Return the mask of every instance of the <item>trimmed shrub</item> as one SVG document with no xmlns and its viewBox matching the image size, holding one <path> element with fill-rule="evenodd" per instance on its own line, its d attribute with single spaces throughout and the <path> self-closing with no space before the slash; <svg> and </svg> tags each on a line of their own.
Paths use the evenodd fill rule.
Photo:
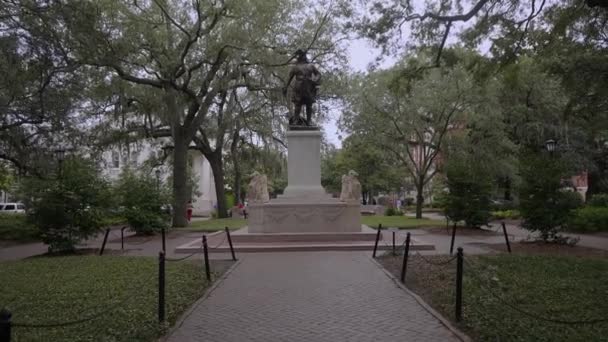
<svg viewBox="0 0 608 342">
<path fill-rule="evenodd" d="M 7 240 L 24 242 L 40 240 L 39 230 L 33 225 L 28 222 L 25 214 L 12 214 L 4 213 L 0 215 L 0 240 Z"/>
<path fill-rule="evenodd" d="M 590 206 L 581 208 L 574 211 L 574 215 L 570 219 L 567 225 L 569 230 L 580 232 L 595 232 L 608 231 L 608 207 L 593 207 Z"/>
<path fill-rule="evenodd" d="M 588 205 L 594 207 L 608 207 L 608 194 L 594 194 L 589 201 Z"/>
<path fill-rule="evenodd" d="M 122 210 L 121 216 L 125 218 L 130 227 L 138 234 L 148 235 L 159 231 L 163 228 L 168 228 L 170 224 L 170 214 L 161 208 L 169 202 L 169 198 L 162 188 L 159 189 L 156 180 L 151 174 L 143 172 L 137 174 L 130 170 L 124 170 L 117 184 L 116 190 Z"/>
<path fill-rule="evenodd" d="M 74 250 L 76 244 L 87 238 L 94 236 L 103 226 L 103 220 L 106 215 L 110 201 L 110 193 L 108 184 L 100 177 L 94 163 L 88 160 L 73 157 L 64 161 L 61 176 L 57 179 L 28 179 L 22 182 L 22 195 L 27 208 L 28 221 L 38 228 L 43 242 L 49 245 L 49 251 L 54 252 Z"/>
<path fill-rule="evenodd" d="M 449 160 L 446 166 L 447 173 L 447 178 L 446 183 L 448 191 L 442 195 L 441 202 L 443 202 L 445 215 L 451 220 L 455 222 L 462 221 L 469 227 L 480 227 L 487 224 L 491 216 L 490 209 L 490 197 L 492 189 L 492 181 L 484 167 L 472 160 L 473 156 L 460 156 Z"/>
<path fill-rule="evenodd" d="M 501 210 L 497 211 L 493 211 L 491 216 L 495 219 L 517 219 L 521 217 L 520 212 L 517 210 Z"/>
<path fill-rule="evenodd" d="M 394 208 L 390 207 L 386 209 L 384 213 L 385 216 L 395 216 L 396 214 L 396 210 Z"/>
<path fill-rule="evenodd" d="M 530 153 L 521 157 L 520 164 L 520 173 L 522 177 L 522 183 L 520 191 L 520 210 L 523 220 L 522 227 L 530 231 L 540 233 L 540 238 L 545 241 L 553 240 L 559 241 L 559 230 L 564 228 L 573 214 L 573 209 L 579 208 L 582 204 L 582 197 L 576 192 L 562 190 L 561 180 L 569 175 L 565 162 L 547 155 L 541 155 Z"/>
</svg>

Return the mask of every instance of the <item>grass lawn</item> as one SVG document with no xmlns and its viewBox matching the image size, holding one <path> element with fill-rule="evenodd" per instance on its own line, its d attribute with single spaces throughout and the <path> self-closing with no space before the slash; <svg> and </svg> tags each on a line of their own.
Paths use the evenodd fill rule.
<svg viewBox="0 0 608 342">
<path fill-rule="evenodd" d="M 69 256 L 65 257 L 43 257 L 0 263 L 0 307 L 7 307 L 13 314 L 13 324 L 42 324 L 77 320 L 103 312 L 98 318 L 79 324 L 61 327 L 45 328 L 13 327 L 13 341 L 154 341 L 163 331 L 157 320 L 157 281 L 158 263 L 156 258 L 145 257 L 95 256 Z M 179 315 L 200 296 L 208 285 L 204 277 L 200 262 L 166 262 L 166 316 L 170 324 L 174 324 Z"/>
<path fill-rule="evenodd" d="M 422 219 L 415 219 L 410 217 L 400 216 L 362 216 L 362 223 L 374 228 L 378 226 L 380 223 L 385 227 L 411 228 L 435 226 L 434 227 L 445 225 L 445 222 L 440 220 Z M 197 231 L 214 231 L 223 230 L 226 225 L 229 229 L 233 230 L 241 228 L 247 225 L 247 221 L 245 219 L 235 218 L 226 218 L 222 219 L 212 219 L 204 221 L 193 221 L 187 229 Z"/>
<path fill-rule="evenodd" d="M 373 228 L 377 228 L 380 223 L 384 228 L 388 227 L 409 228 L 427 227 L 431 226 L 435 227 L 440 226 L 445 226 L 445 221 L 440 220 L 422 219 L 416 219 L 411 217 L 401 216 L 362 216 L 361 219 L 362 223 L 368 226 Z"/>
<path fill-rule="evenodd" d="M 608 322 L 580 325 L 558 324 L 530 317 L 513 309 L 509 305 L 541 317 L 566 321 L 608 319 L 608 262 L 607 258 L 592 258 L 528 255 L 503 255 L 466 257 L 469 262 L 464 264 L 463 305 L 463 320 L 460 327 L 476 341 L 598 341 L 608 336 Z M 455 262 L 446 267 L 430 266 L 414 255 L 408 269 L 406 285 L 421 296 L 436 309 L 450 319 L 454 320 L 454 288 Z M 401 257 L 380 259 L 384 265 L 395 274 L 399 274 Z"/>
<path fill-rule="evenodd" d="M 213 219 L 202 221 L 195 221 L 191 222 L 189 227 L 187 227 L 188 230 L 199 231 L 214 231 L 223 230 L 227 227 L 232 230 L 235 230 L 243 227 L 247 225 L 247 221 L 245 219 L 237 218 L 223 218 L 221 219 Z"/>
<path fill-rule="evenodd" d="M 22 214 L 0 214 L 0 240 L 3 240 L 19 242 L 30 242 L 39 240 L 39 234 L 37 228 L 26 222 L 26 217 Z"/>
</svg>

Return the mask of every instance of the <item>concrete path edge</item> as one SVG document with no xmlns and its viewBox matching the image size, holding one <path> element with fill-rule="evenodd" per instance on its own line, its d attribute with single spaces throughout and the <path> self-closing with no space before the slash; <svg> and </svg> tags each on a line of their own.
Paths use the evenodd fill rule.
<svg viewBox="0 0 608 342">
<path fill-rule="evenodd" d="M 387 270 L 379 263 L 375 259 L 370 256 L 369 260 L 382 270 L 386 276 L 394 282 L 396 286 L 400 288 L 415 299 L 417 303 L 421 305 L 424 309 L 437 319 L 449 330 L 455 335 L 463 342 L 472 342 L 471 338 L 455 327 L 451 322 L 438 312 L 435 310 L 419 296 L 413 292 L 409 289 L 396 278 L 392 273 Z"/>
<path fill-rule="evenodd" d="M 185 320 L 208 298 L 211 293 L 217 289 L 234 269 L 236 269 L 241 262 L 241 259 L 239 259 L 223 273 L 221 277 L 214 282 L 211 287 L 206 290 L 201 297 L 197 300 L 178 318 L 176 322 L 168 331 L 165 335 L 159 337 L 157 341 L 162 342 L 167 341 L 170 336 L 177 330 L 181 327 Z"/>
</svg>

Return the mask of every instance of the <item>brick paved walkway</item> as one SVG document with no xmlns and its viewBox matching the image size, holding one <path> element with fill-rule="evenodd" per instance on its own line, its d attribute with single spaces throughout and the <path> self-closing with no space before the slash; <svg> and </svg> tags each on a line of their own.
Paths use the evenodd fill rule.
<svg viewBox="0 0 608 342">
<path fill-rule="evenodd" d="M 398 287 L 369 258 L 369 253 L 353 252 L 315 252 L 311 253 L 277 253 L 242 255 L 243 260 L 207 298 L 197 303 L 195 308 L 166 341 L 173 342 L 202 341 L 288 341 L 293 342 L 304 341 L 455 341 L 460 340 L 421 306 L 414 298 Z"/>
</svg>

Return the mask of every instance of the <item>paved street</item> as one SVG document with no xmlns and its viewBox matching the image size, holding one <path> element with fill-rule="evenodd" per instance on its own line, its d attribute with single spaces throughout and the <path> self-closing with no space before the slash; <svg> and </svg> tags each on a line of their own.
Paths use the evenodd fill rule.
<svg viewBox="0 0 608 342">
<path fill-rule="evenodd" d="M 206 299 L 199 301 L 194 309 L 167 340 L 171 342 L 204 341 L 292 341 L 460 341 L 457 337 L 425 309 L 410 295 L 395 284 L 369 257 L 370 253 L 356 252 L 313 252 L 309 253 L 275 253 L 242 255 L 242 261 Z"/>
</svg>

